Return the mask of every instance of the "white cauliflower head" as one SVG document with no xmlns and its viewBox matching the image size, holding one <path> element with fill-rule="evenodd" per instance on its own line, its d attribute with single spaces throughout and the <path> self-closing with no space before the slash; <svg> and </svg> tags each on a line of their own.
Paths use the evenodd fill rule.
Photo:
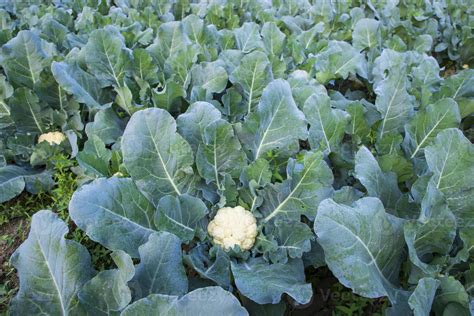
<svg viewBox="0 0 474 316">
<path fill-rule="evenodd" d="M 214 243 L 221 245 L 225 249 L 227 250 L 238 244 L 242 250 L 249 250 L 254 245 L 257 234 L 257 229 L 256 220 L 252 213 L 239 206 L 232 208 L 230 207 L 226 207 L 219 209 L 215 217 L 209 224 L 207 229 L 209 234 L 213 239 Z"/>
<path fill-rule="evenodd" d="M 45 133 L 40 135 L 38 141 L 38 143 L 44 142 L 45 141 L 49 143 L 51 145 L 59 145 L 62 141 L 66 139 L 66 137 L 63 133 L 59 132 L 48 132 L 50 133 Z"/>
</svg>

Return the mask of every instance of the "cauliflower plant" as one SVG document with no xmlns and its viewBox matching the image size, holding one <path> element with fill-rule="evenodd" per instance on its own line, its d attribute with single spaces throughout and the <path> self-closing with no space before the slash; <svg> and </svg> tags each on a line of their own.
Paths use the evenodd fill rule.
<svg viewBox="0 0 474 316">
<path fill-rule="evenodd" d="M 45 133 L 40 135 L 38 141 L 38 143 L 44 142 L 45 141 L 49 143 L 51 145 L 58 145 L 63 141 L 67 138 L 66 137 L 63 133 L 59 132 L 48 132 L 50 133 Z"/>
<path fill-rule="evenodd" d="M 236 245 L 238 245 L 243 250 L 249 250 L 254 245 L 257 234 L 257 229 L 256 220 L 252 213 L 240 206 L 235 207 L 226 207 L 219 209 L 215 217 L 209 224 L 207 229 L 209 234 L 213 239 L 214 243 L 221 245 L 226 251 Z"/>
</svg>

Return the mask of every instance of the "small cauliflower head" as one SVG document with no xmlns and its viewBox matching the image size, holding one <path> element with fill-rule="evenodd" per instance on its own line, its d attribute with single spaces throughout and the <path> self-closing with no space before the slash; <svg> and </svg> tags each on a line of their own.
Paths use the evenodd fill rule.
<svg viewBox="0 0 474 316">
<path fill-rule="evenodd" d="M 240 206 L 235 207 L 226 207 L 219 209 L 215 217 L 209 224 L 207 229 L 209 234 L 213 239 L 214 243 L 222 246 L 226 251 L 237 245 L 243 250 L 249 250 L 254 245 L 257 234 L 257 229 L 256 220 L 252 213 Z"/>
<path fill-rule="evenodd" d="M 49 143 L 51 145 L 59 145 L 62 141 L 66 139 L 66 137 L 63 133 L 59 132 L 48 132 L 50 133 L 45 133 L 40 135 L 38 141 L 38 143 L 44 142 L 45 141 Z"/>
</svg>

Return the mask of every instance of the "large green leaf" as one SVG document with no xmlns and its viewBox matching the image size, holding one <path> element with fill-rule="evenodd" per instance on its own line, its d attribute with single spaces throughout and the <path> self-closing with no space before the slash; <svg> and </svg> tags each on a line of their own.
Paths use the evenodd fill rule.
<svg viewBox="0 0 474 316">
<path fill-rule="evenodd" d="M 429 169 L 433 174 L 431 180 L 437 189 L 442 192 L 446 199 L 449 207 L 458 219 L 462 221 L 462 225 L 472 225 L 474 205 L 474 146 L 463 134 L 459 129 L 450 128 L 442 131 L 438 134 L 432 145 L 425 148 L 425 156 Z"/>
<path fill-rule="evenodd" d="M 204 245 L 200 245 L 192 249 L 189 254 L 185 256 L 185 262 L 190 266 L 202 277 L 213 281 L 217 284 L 225 288 L 230 288 L 230 259 L 228 254 L 220 247 L 213 248 L 207 253 Z"/>
<path fill-rule="evenodd" d="M 34 86 L 40 82 L 40 75 L 44 68 L 48 66 L 50 56 L 43 46 L 43 41 L 35 32 L 27 30 L 22 30 L 12 39 L 1 47 L 1 58 L 0 63 L 5 71 L 9 81 L 20 87 L 24 86 L 32 89 Z"/>
<path fill-rule="evenodd" d="M 237 137 L 234 135 L 234 131 L 231 124 L 224 120 L 220 119 L 213 122 L 207 125 L 202 136 L 204 144 L 199 145 L 198 151 L 196 155 L 196 165 L 200 175 L 207 182 L 214 182 L 220 190 L 221 180 L 225 174 L 229 174 L 234 178 L 238 177 L 243 167 L 245 166 L 246 156 Z"/>
<path fill-rule="evenodd" d="M 330 99 L 327 94 L 319 93 L 310 96 L 305 102 L 303 110 L 307 118 L 310 125 L 309 134 L 309 140 L 312 149 L 319 149 L 328 153 L 336 151 L 341 144 L 350 116 L 345 111 L 337 109 L 332 109 L 330 105 Z"/>
<path fill-rule="evenodd" d="M 153 44 L 148 47 L 147 50 L 158 63 L 160 70 L 164 73 L 167 78 L 171 78 L 178 84 L 183 85 L 187 82 L 190 69 L 196 61 L 200 49 L 198 44 L 193 44 L 188 35 L 185 33 L 183 25 L 180 21 L 169 21 L 171 22 L 162 23 L 157 30 L 157 35 Z"/>
<path fill-rule="evenodd" d="M 186 34 L 183 29 L 183 25 L 178 21 L 170 21 L 172 22 L 167 22 L 160 25 L 157 32 L 157 36 L 153 44 L 148 47 L 147 49 L 151 54 L 158 62 L 160 66 L 161 70 L 164 70 L 165 63 L 167 59 L 171 56 L 177 56 L 179 52 L 184 50 L 191 45 L 190 40 Z"/>
<path fill-rule="evenodd" d="M 422 278 L 418 283 L 413 293 L 408 300 L 410 307 L 413 311 L 415 316 L 429 316 L 430 314 L 431 306 L 438 287 L 440 283 L 438 280 L 431 278 Z"/>
<path fill-rule="evenodd" d="M 278 57 L 282 52 L 284 48 L 284 43 L 286 36 L 283 32 L 282 33 L 275 22 L 265 22 L 262 27 L 261 34 L 263 39 L 263 43 L 266 51 L 269 56 L 274 57 Z"/>
<path fill-rule="evenodd" d="M 0 168 L 0 203 L 5 202 L 17 196 L 24 190 L 25 186 L 25 180 L 23 176 L 25 175 L 25 171 L 23 168 L 13 165 L 8 165 Z"/>
<path fill-rule="evenodd" d="M 133 114 L 124 132 L 122 140 L 122 148 L 124 164 L 133 179 L 141 190 L 157 205 L 160 198 L 168 194 L 179 195 L 187 191 L 193 176 L 193 171 L 191 167 L 194 161 L 192 150 L 188 143 L 176 132 L 176 123 L 173 117 L 166 111 L 154 108 L 139 111 Z"/>
<path fill-rule="evenodd" d="M 461 119 L 458 107 L 455 101 L 448 98 L 440 100 L 433 104 L 428 106 L 422 111 L 417 113 L 413 119 L 409 123 L 405 125 L 405 137 L 404 144 L 410 157 L 413 158 L 417 156 L 417 154 L 422 153 L 423 148 L 430 144 L 439 132 L 447 128 L 459 127 Z"/>
<path fill-rule="evenodd" d="M 346 110 L 350 117 L 350 123 L 346 127 L 346 133 L 352 136 L 353 142 L 358 143 L 363 142 L 367 140 L 370 132 L 370 128 L 367 121 L 365 114 L 366 110 L 362 104 L 358 103 L 353 103 L 348 106 Z"/>
<path fill-rule="evenodd" d="M 397 301 L 397 291 L 398 275 L 404 247 L 402 224 L 401 220 L 386 213 L 380 200 L 373 198 L 364 198 L 357 201 L 352 207 L 336 203 L 331 199 L 327 199 L 319 205 L 314 228 L 318 238 L 318 242 L 324 250 L 325 259 L 332 272 L 344 286 L 351 288 L 357 294 L 372 298 L 383 296 L 388 296 L 394 305 Z"/>
<path fill-rule="evenodd" d="M 188 282 L 182 260 L 181 241 L 175 235 L 165 232 L 161 232 L 150 235 L 148 242 L 138 248 L 140 255 L 141 261 L 136 267 L 135 275 L 131 283 L 135 289 L 135 299 L 139 299 L 147 296 L 150 294 L 182 295 L 188 291 Z"/>
<path fill-rule="evenodd" d="M 275 304 L 280 302 L 282 294 L 287 294 L 300 304 L 306 304 L 311 300 L 312 294 L 312 289 L 310 284 L 305 283 L 304 267 L 301 259 L 293 259 L 284 264 L 279 263 L 269 264 L 262 258 L 252 258 L 242 263 L 232 262 L 231 266 L 237 288 L 242 294 L 258 304 Z"/>
<path fill-rule="evenodd" d="M 242 316 L 248 316 L 247 311 L 241 306 L 239 301 L 235 296 L 219 287 L 204 287 L 190 292 L 182 297 L 162 295 L 151 295 L 132 304 L 123 311 L 122 316 L 161 315 L 175 316 L 188 315 L 202 316 L 215 315 Z"/>
<path fill-rule="evenodd" d="M 112 152 L 108 149 L 106 147 L 102 140 L 97 136 L 91 135 L 84 145 L 83 150 L 78 153 L 76 157 L 78 163 L 86 172 L 86 173 L 101 177 L 105 177 L 109 176 L 110 170 L 110 161 L 112 157 Z"/>
<path fill-rule="evenodd" d="M 328 43 L 328 47 L 315 56 L 316 60 L 315 66 L 316 72 L 316 77 L 320 83 L 327 83 L 329 80 L 341 78 L 346 80 L 350 74 L 356 75 L 356 73 L 367 78 L 366 61 L 363 54 L 359 53 L 359 51 L 346 42 L 333 40 Z"/>
<path fill-rule="evenodd" d="M 59 219 L 57 215 L 49 211 L 44 210 L 33 215 L 30 232 L 27 239 L 15 252 L 10 260 L 18 271 L 21 285 L 18 293 L 12 301 L 9 312 L 13 315 L 69 315 L 77 302 L 77 291 L 95 274 L 91 264 L 90 256 L 85 247 L 73 241 L 67 240 L 63 237 L 68 233 L 67 225 Z"/>
<path fill-rule="evenodd" d="M 276 221 L 274 225 L 268 226 L 274 229 L 267 231 L 266 229 L 266 233 L 271 235 L 277 241 L 277 247 L 269 253 L 269 257 L 272 262 L 277 262 L 286 263 L 289 258 L 301 258 L 305 252 L 311 251 L 311 241 L 315 237 L 309 226 L 304 223 L 297 221 Z"/>
<path fill-rule="evenodd" d="M 125 76 L 130 70 L 131 56 L 130 52 L 126 49 L 123 37 L 117 29 L 113 26 L 108 26 L 103 29 L 99 29 L 92 32 L 87 43 L 83 48 L 86 64 L 90 72 L 94 74 L 98 79 L 109 85 L 113 85 L 117 87 L 122 86 Z"/>
<path fill-rule="evenodd" d="M 29 133 L 43 133 L 47 132 L 51 125 L 53 120 L 53 113 L 52 108 L 47 105 L 48 104 L 41 103 L 37 95 L 32 91 L 27 88 L 22 87 L 15 90 L 14 94 L 9 100 L 9 105 L 11 109 L 11 116 L 16 125 L 16 129 L 19 131 Z"/>
<path fill-rule="evenodd" d="M 250 113 L 259 101 L 264 89 L 272 79 L 272 73 L 270 63 L 266 54 L 259 51 L 255 51 L 244 56 L 241 60 L 239 66 L 234 69 L 230 76 L 230 81 L 237 86 L 242 95 L 247 107 L 247 113 Z"/>
<path fill-rule="evenodd" d="M 398 186 L 396 175 L 392 172 L 383 172 L 371 152 L 365 147 L 361 147 L 357 153 L 355 159 L 355 175 L 367 190 L 368 196 L 380 198 L 386 208 L 390 208 L 392 213 L 396 208 L 397 203 L 402 194 Z"/>
<path fill-rule="evenodd" d="M 407 89 L 407 80 L 405 71 L 403 67 L 399 67 L 398 69 L 393 69 L 389 76 L 374 86 L 374 91 L 377 95 L 375 105 L 382 116 L 382 121 L 379 128 L 379 138 L 383 138 L 387 134 L 391 132 L 397 132 L 401 130 L 403 126 L 411 117 L 413 113 L 413 97 L 408 94 Z"/>
<path fill-rule="evenodd" d="M 234 31 L 237 48 L 243 52 L 248 53 L 255 49 L 263 47 L 263 43 L 259 32 L 259 28 L 258 24 L 251 22 L 245 22 L 240 28 L 236 28 Z"/>
<path fill-rule="evenodd" d="M 206 205 L 198 198 L 184 194 L 177 197 L 171 196 L 166 196 L 161 199 L 158 204 L 154 219 L 157 229 L 167 231 L 176 235 L 184 242 L 190 241 L 194 238 L 196 231 L 204 217 L 207 215 L 208 211 Z"/>
<path fill-rule="evenodd" d="M 177 128 L 179 132 L 186 140 L 190 144 L 194 151 L 197 151 L 199 145 L 205 143 L 204 137 L 205 133 L 205 128 L 212 122 L 221 118 L 221 114 L 217 108 L 208 102 L 195 102 L 188 108 L 186 112 L 180 115 L 177 119 Z"/>
<path fill-rule="evenodd" d="M 70 202 L 69 207 L 70 214 L 76 225 L 85 231 L 90 238 L 102 244 L 112 250 L 123 250 L 133 257 L 138 257 L 138 247 L 143 244 L 148 240 L 149 235 L 155 231 L 153 221 L 153 217 L 155 210 L 154 206 L 142 195 L 131 179 L 114 177 L 109 179 L 98 179 L 89 184 L 83 186 L 75 192 Z"/>
<path fill-rule="evenodd" d="M 193 89 L 198 88 L 202 88 L 209 94 L 222 92 L 226 88 L 228 80 L 228 75 L 225 69 L 217 62 L 212 63 L 203 63 L 194 66 L 191 70 L 191 75 L 192 79 L 191 82 Z"/>
<path fill-rule="evenodd" d="M 101 82 L 93 76 L 83 70 L 75 63 L 71 65 L 64 62 L 53 62 L 51 66 L 51 70 L 60 87 L 74 96 L 78 102 L 86 104 L 89 108 L 95 108 L 99 109 L 108 107 L 112 103 L 102 88 Z"/>
<path fill-rule="evenodd" d="M 240 197 L 244 202 L 248 204 L 248 209 L 252 212 L 258 207 L 260 206 L 263 201 L 263 197 L 259 196 L 257 191 L 264 187 L 266 185 L 270 183 L 272 175 L 268 161 L 262 158 L 260 158 L 250 164 L 243 169 L 240 178 L 240 180 L 243 186 L 240 191 Z"/>
<path fill-rule="evenodd" d="M 440 283 L 434 300 L 433 307 L 433 311 L 438 315 L 454 315 L 465 316 L 469 315 L 469 297 L 462 284 L 452 276 L 444 276 L 439 278 Z M 458 307 L 453 306 L 451 305 L 458 305 Z"/>
<path fill-rule="evenodd" d="M 113 261 L 117 265 L 117 269 L 107 270 L 101 272 L 85 284 L 78 293 L 78 297 L 81 304 L 80 308 L 86 311 L 87 315 L 116 315 L 130 303 L 132 298 L 131 291 L 127 284 L 132 278 L 135 272 L 132 260 L 124 251 L 116 251 L 111 254 Z"/>
<path fill-rule="evenodd" d="M 279 79 L 270 83 L 264 90 L 260 102 L 256 108 L 256 112 L 252 112 L 248 117 L 246 121 L 242 124 L 239 136 L 242 142 L 249 153 L 249 157 L 255 160 L 263 156 L 271 150 L 284 152 L 290 150 L 290 146 L 298 146 L 298 139 L 307 139 L 307 124 L 304 114 L 297 107 L 293 99 L 289 84 L 283 80 Z"/>
<path fill-rule="evenodd" d="M 361 50 L 367 48 L 371 48 L 376 47 L 380 44 L 381 40 L 380 35 L 380 22 L 374 19 L 362 18 L 354 25 L 354 29 L 352 35 L 352 41 L 354 48 Z"/>
<path fill-rule="evenodd" d="M 88 137 L 90 138 L 95 135 L 101 139 L 106 145 L 114 143 L 121 136 L 122 136 L 125 125 L 119 118 L 116 113 L 113 109 L 105 109 L 97 112 L 94 117 L 94 121 L 87 124 L 85 130 Z"/>
<path fill-rule="evenodd" d="M 458 102 L 460 109 L 460 113 L 463 118 L 470 114 L 474 113 L 474 100 L 473 102 L 474 94 L 474 69 L 467 69 L 458 72 L 458 73 L 449 77 L 443 81 L 439 90 L 435 97 L 439 98 L 448 97 L 453 99 Z"/>
<path fill-rule="evenodd" d="M 300 215 L 304 215 L 310 218 L 314 218 L 319 202 L 330 195 L 332 191 L 333 174 L 325 161 L 321 152 L 307 152 L 304 156 L 303 161 L 298 161 L 292 158 L 289 159 L 287 170 L 287 180 L 279 184 L 268 185 L 265 189 L 265 197 L 260 210 L 264 216 L 262 222 L 267 222 L 274 218 L 283 217 L 281 218 L 299 219 Z"/>
<path fill-rule="evenodd" d="M 452 212 L 448 209 L 446 201 L 440 192 L 431 184 L 429 184 L 421 206 L 422 210 L 419 219 L 416 221 L 406 222 L 404 226 L 404 233 L 409 252 L 410 261 L 428 275 L 433 275 L 441 270 L 441 264 L 429 264 L 423 261 L 424 258 L 432 258 L 437 255 L 444 256 L 450 251 L 456 234 L 456 220 Z"/>
</svg>

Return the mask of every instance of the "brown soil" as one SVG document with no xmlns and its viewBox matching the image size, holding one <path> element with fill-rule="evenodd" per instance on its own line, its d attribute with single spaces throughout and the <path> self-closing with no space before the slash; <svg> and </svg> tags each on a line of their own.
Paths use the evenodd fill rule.
<svg viewBox="0 0 474 316">
<path fill-rule="evenodd" d="M 28 219 L 13 219 L 8 222 L 0 226 L 0 316 L 7 311 L 9 301 L 18 289 L 19 282 L 15 270 L 9 261 L 9 259 L 13 253 L 26 237 L 28 229 Z"/>
</svg>

